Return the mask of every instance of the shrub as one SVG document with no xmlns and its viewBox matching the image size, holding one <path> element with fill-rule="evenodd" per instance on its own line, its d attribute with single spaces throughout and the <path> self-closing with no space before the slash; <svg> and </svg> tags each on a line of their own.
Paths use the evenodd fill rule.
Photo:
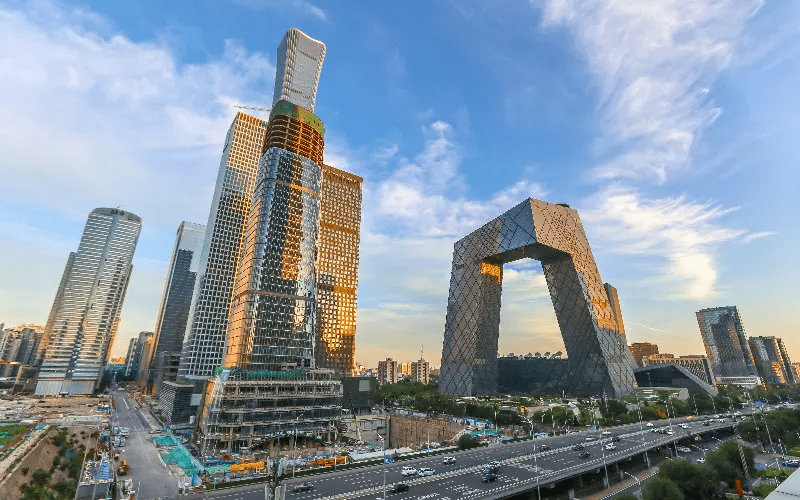
<svg viewBox="0 0 800 500">
<path fill-rule="evenodd" d="M 27 475 L 29 468 L 27 467 L 22 467 L 21 470 L 23 476 Z"/>
</svg>

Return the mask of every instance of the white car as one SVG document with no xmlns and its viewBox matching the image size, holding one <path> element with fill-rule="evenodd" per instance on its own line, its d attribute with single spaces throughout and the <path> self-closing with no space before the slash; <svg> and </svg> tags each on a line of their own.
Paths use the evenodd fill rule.
<svg viewBox="0 0 800 500">
<path fill-rule="evenodd" d="M 666 432 L 666 434 L 671 435 L 675 434 L 674 433 L 671 429 L 667 429 Z"/>
<path fill-rule="evenodd" d="M 427 476 L 431 476 L 435 474 L 434 470 L 430 468 L 420 468 L 418 472 L 418 476 L 424 477 Z"/>
<path fill-rule="evenodd" d="M 696 460 L 697 463 L 705 463 L 706 459 L 703 457 L 701 457 Z"/>
<path fill-rule="evenodd" d="M 603 431 L 602 430 L 601 435 L 611 435 L 611 432 L 609 431 Z"/>
<path fill-rule="evenodd" d="M 648 422 L 646 425 L 646 427 L 652 427 L 655 425 L 651 422 Z"/>
<path fill-rule="evenodd" d="M 688 425 L 684 423 L 680 423 L 679 426 L 684 429 L 689 429 L 689 426 Z"/>
<path fill-rule="evenodd" d="M 412 476 L 417 475 L 418 471 L 414 468 L 409 466 L 404 466 L 401 471 L 402 476 Z"/>
<path fill-rule="evenodd" d="M 445 457 L 442 463 L 445 465 L 450 465 L 456 463 L 456 458 L 454 457 Z"/>
<path fill-rule="evenodd" d="M 691 449 L 690 449 L 686 447 L 677 447 L 677 450 L 684 453 L 691 453 Z"/>
<path fill-rule="evenodd" d="M 612 450 L 616 449 L 616 445 L 615 445 L 612 443 L 608 443 L 605 445 L 605 449 L 608 450 Z"/>
</svg>

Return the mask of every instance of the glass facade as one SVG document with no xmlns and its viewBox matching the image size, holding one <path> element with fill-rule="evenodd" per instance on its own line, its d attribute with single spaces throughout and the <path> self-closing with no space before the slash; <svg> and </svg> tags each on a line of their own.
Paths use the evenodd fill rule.
<svg viewBox="0 0 800 500">
<path fill-rule="evenodd" d="M 795 383 L 795 379 L 792 367 L 781 338 L 770 336 L 758 336 L 748 338 L 749 344 L 758 373 L 766 385 L 771 385 L 791 383 Z"/>
<path fill-rule="evenodd" d="M 317 317 L 316 367 L 332 369 L 341 376 L 352 376 L 355 363 L 355 342 L 361 208 L 362 190 L 362 178 L 326 165 L 322 165 L 321 208 L 318 247 Z"/>
<path fill-rule="evenodd" d="M 298 29 L 291 28 L 287 31 L 278 48 L 277 54 L 275 86 L 273 100 L 273 107 L 281 100 L 290 102 L 313 113 L 320 74 L 326 51 L 325 45 L 321 42 L 310 37 Z"/>
<path fill-rule="evenodd" d="M 174 246 L 155 329 L 154 348 L 148 357 L 141 361 L 139 371 L 139 384 L 148 393 L 157 391 L 157 387 L 153 386 L 155 380 L 163 380 L 165 377 L 155 377 L 154 371 L 157 366 L 154 362 L 161 353 L 180 353 L 186 328 L 197 276 L 202 248 L 205 237 L 205 226 L 184 221 L 179 225 Z"/>
<path fill-rule="evenodd" d="M 528 199 L 455 243 L 439 383 L 440 392 L 450 396 L 471 396 L 495 393 L 498 379 L 497 360 L 503 264 L 523 258 L 533 258 L 541 262 L 568 356 L 565 373 L 559 382 L 559 389 L 574 395 L 604 395 L 614 397 L 626 394 L 635 387 L 631 355 L 620 334 L 613 310 L 597 268 L 577 211 L 566 205 L 559 205 Z"/>
<path fill-rule="evenodd" d="M 743 377 L 756 376 L 757 372 L 738 309 L 734 306 L 721 307 L 704 309 L 696 313 L 697 318 L 706 353 L 712 364 L 712 370 L 716 378 L 725 377 Z"/>
<path fill-rule="evenodd" d="M 266 122 L 258 118 L 238 112 L 227 134 L 222 156 L 199 264 L 199 270 L 182 349 L 179 377 L 188 380 L 205 380 L 213 375 L 213 370 L 222 364 L 232 293 L 248 216 L 255 185 L 257 170 L 266 133 Z"/>
<path fill-rule="evenodd" d="M 63 304 L 63 298 L 64 294 L 76 255 L 76 252 L 70 252 L 60 283 L 45 326 L 43 336 L 37 350 L 36 359 L 36 364 L 41 366 L 49 341 L 49 340 L 58 311 L 59 307 Z"/>
<path fill-rule="evenodd" d="M 98 208 L 90 213 L 65 285 L 56 296 L 61 302 L 53 307 L 55 313 L 35 394 L 91 394 L 100 378 L 119 324 L 121 310 L 132 267 L 131 263 L 141 229 L 141 218 L 131 213 L 112 208 Z"/>
</svg>

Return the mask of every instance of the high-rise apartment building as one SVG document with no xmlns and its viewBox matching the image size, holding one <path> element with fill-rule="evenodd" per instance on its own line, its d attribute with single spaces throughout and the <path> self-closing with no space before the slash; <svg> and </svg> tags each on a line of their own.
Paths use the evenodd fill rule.
<svg viewBox="0 0 800 500">
<path fill-rule="evenodd" d="M 138 337 L 135 342 L 129 345 L 129 351 L 126 357 L 126 365 L 125 376 L 131 379 L 136 379 L 138 375 L 145 348 L 146 342 L 153 336 L 153 332 L 144 331 L 139 333 Z M 130 352 L 132 346 L 134 352 Z M 152 345 L 152 340 L 149 341 Z"/>
<path fill-rule="evenodd" d="M 254 189 L 259 160 L 266 132 L 267 123 L 261 119 L 239 112 L 234 119 L 226 137 L 199 262 L 199 268 L 185 335 L 178 375 L 182 379 L 194 382 L 198 390 L 202 390 L 202 383 L 213 375 L 214 368 L 221 367 L 235 275 L 241 256 L 242 243 Z"/>
<path fill-rule="evenodd" d="M 424 384 L 428 384 L 430 379 L 430 362 L 425 361 L 422 357 L 418 361 L 411 362 L 411 380 L 414 382 L 419 382 Z"/>
<path fill-rule="evenodd" d="M 412 374 L 412 363 L 410 362 L 403 362 L 398 365 L 399 375 L 409 378 L 411 378 Z"/>
<path fill-rule="evenodd" d="M 651 356 L 659 353 L 658 345 L 646 342 L 641 343 L 634 343 L 630 344 L 629 348 L 637 365 L 641 367 L 645 365 L 645 361 Z"/>
<path fill-rule="evenodd" d="M 349 376 L 353 374 L 355 359 L 356 316 L 357 299 L 362 183 L 363 178 L 323 164 L 320 200 L 321 204 L 318 244 L 317 318 L 316 367 L 333 369 L 340 376 Z"/>
<path fill-rule="evenodd" d="M 390 358 L 378 361 L 378 381 L 380 385 L 397 382 L 398 366 L 397 361 Z"/>
<path fill-rule="evenodd" d="M 36 354 L 43 335 L 44 327 L 40 325 L 30 324 L 24 324 L 10 327 L 6 329 L 0 329 L 0 360 L 28 365 L 37 365 Z"/>
<path fill-rule="evenodd" d="M 791 365 L 791 369 L 794 377 L 795 377 L 795 380 L 800 380 L 800 362 L 793 362 Z"/>
<path fill-rule="evenodd" d="M 133 366 L 133 361 L 135 358 L 138 345 L 138 337 L 133 337 L 129 340 L 129 344 L 126 352 L 123 375 L 128 377 L 131 371 Z"/>
<path fill-rule="evenodd" d="M 700 355 L 694 355 L 682 356 L 675 358 L 672 354 L 666 353 L 659 354 L 657 353 L 645 358 L 645 366 L 660 364 L 665 364 L 672 363 L 685 368 L 691 373 L 707 384 L 713 386 L 715 385 L 715 382 L 711 366 L 707 357 Z"/>
<path fill-rule="evenodd" d="M 74 258 L 64 287 L 57 293 L 54 316 L 35 394 L 91 394 L 102 375 L 107 358 L 119 326 L 121 309 L 132 269 L 132 259 L 141 229 L 141 217 L 119 209 L 97 208 L 89 216 L 77 252 Z"/>
<path fill-rule="evenodd" d="M 795 378 L 791 364 L 782 341 L 782 339 L 772 336 L 753 336 L 748 339 L 749 344 L 758 373 L 765 385 L 771 385 L 791 383 L 795 383 Z"/>
<path fill-rule="evenodd" d="M 749 377 L 758 376 L 739 312 L 736 306 L 727 306 L 704 309 L 696 313 L 697 319 L 707 355 L 711 362 L 714 375 L 719 381 L 728 377 Z"/>
<path fill-rule="evenodd" d="M 156 381 L 167 380 L 175 380 L 174 376 L 155 376 L 156 360 L 160 354 L 180 354 L 200 264 L 200 258 L 205 238 L 205 226 L 184 221 L 179 225 L 162 297 L 161 305 L 157 319 L 154 334 L 154 346 L 149 355 L 143 358 L 140 364 L 138 384 L 148 393 L 157 393 Z"/>
</svg>

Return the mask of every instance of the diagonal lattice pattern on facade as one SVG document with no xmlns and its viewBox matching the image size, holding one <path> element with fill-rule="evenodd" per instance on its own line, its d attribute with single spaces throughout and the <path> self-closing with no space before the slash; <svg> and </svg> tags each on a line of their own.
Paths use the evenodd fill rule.
<svg viewBox="0 0 800 500">
<path fill-rule="evenodd" d="M 568 357 L 567 368 L 558 388 L 571 394 L 616 396 L 628 393 L 636 386 L 631 366 L 632 359 L 623 339 L 577 212 L 568 206 L 528 199 L 455 243 L 439 387 L 442 393 L 453 396 L 467 396 L 487 394 L 497 391 L 497 352 L 499 332 L 503 264 L 523 258 L 531 258 L 541 261 Z"/>
</svg>

